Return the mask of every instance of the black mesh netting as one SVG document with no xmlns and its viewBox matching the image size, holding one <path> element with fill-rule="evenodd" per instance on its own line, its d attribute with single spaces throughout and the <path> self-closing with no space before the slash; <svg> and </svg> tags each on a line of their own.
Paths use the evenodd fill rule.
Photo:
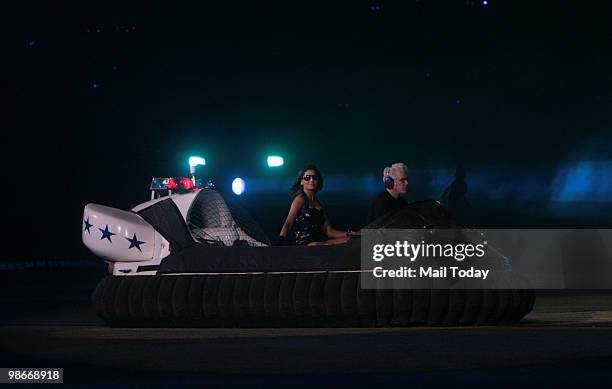
<svg viewBox="0 0 612 389">
<path fill-rule="evenodd" d="M 192 235 L 198 242 L 218 245 L 231 246 L 239 245 L 262 246 L 269 244 L 269 239 L 254 220 L 245 210 L 234 204 L 228 205 L 218 192 L 211 189 L 203 189 L 197 195 L 187 216 L 187 222 Z"/>
<path fill-rule="evenodd" d="M 237 223 L 240 228 L 249 236 L 258 241 L 264 243 L 269 246 L 270 240 L 266 233 L 263 231 L 259 225 L 245 209 L 241 206 L 230 201 L 227 205 L 233 218 Z"/>
<path fill-rule="evenodd" d="M 194 240 L 185 226 L 180 212 L 176 205 L 169 197 L 137 212 L 140 216 L 150 224 L 169 242 L 171 251 L 179 251 L 194 244 Z"/>
</svg>

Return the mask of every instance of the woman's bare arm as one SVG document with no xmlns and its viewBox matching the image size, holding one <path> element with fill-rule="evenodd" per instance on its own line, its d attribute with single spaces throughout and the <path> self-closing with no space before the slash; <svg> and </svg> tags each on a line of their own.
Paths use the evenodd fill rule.
<svg viewBox="0 0 612 389">
<path fill-rule="evenodd" d="M 305 202 L 304 198 L 301 196 L 296 196 L 292 203 L 288 214 L 279 234 L 279 235 L 285 238 L 290 231 L 294 221 L 296 218 L 300 210 L 303 206 Z"/>
<path fill-rule="evenodd" d="M 347 232 L 339 230 L 334 229 L 329 222 L 327 218 L 326 219 L 323 228 L 326 235 L 330 238 L 343 238 L 347 236 Z"/>
</svg>

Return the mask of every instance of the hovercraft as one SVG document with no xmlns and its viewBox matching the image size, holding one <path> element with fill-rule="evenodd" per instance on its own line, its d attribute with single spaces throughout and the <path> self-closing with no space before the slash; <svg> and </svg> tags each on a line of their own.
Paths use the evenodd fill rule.
<svg viewBox="0 0 612 389">
<path fill-rule="evenodd" d="M 260 227 L 239 207 L 229 205 L 211 185 L 204 185 L 191 179 L 153 179 L 151 200 L 126 211 L 97 204 L 87 204 L 84 209 L 82 238 L 85 245 L 108 264 L 109 273 L 95 288 L 92 298 L 93 306 L 98 316 L 111 326 L 163 327 L 271 327 L 429 325 L 436 326 L 505 325 L 518 323 L 534 307 L 534 293 L 519 275 L 507 271 L 491 279 L 488 289 L 437 289 L 433 283 L 429 288 L 409 290 L 361 289 L 360 238 L 355 238 L 344 244 L 328 246 L 272 246 Z M 424 201 L 411 204 L 398 212 L 382 217 L 367 228 L 459 228 L 445 208 L 435 201 Z M 162 191 L 166 191 L 168 196 L 157 196 Z"/>
</svg>

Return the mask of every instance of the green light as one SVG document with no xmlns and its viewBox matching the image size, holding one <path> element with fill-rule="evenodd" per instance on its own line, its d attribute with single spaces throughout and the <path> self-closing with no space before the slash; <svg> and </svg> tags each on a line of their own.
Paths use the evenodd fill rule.
<svg viewBox="0 0 612 389">
<path fill-rule="evenodd" d="M 200 165 L 206 165 L 205 159 L 201 157 L 194 156 L 190 156 L 192 157 L 189 157 L 189 165 L 190 167 L 194 167 Z"/>
<path fill-rule="evenodd" d="M 279 156 L 268 156 L 267 159 L 267 163 L 269 167 L 278 167 L 283 165 L 284 164 L 284 160 L 283 157 Z"/>
</svg>

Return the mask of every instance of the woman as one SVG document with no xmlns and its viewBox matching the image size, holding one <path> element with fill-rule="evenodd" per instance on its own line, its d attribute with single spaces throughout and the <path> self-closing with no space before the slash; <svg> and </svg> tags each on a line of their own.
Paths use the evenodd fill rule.
<svg viewBox="0 0 612 389">
<path fill-rule="evenodd" d="M 340 231 L 333 228 L 328 221 L 320 203 L 316 197 L 316 193 L 323 188 L 323 178 L 319 170 L 313 165 L 308 165 L 301 170 L 291 188 L 291 192 L 294 196 L 288 215 L 280 232 L 279 240 L 281 244 L 312 245 L 327 245 L 344 243 L 348 241 L 352 235 L 359 235 L 350 231 Z"/>
</svg>

